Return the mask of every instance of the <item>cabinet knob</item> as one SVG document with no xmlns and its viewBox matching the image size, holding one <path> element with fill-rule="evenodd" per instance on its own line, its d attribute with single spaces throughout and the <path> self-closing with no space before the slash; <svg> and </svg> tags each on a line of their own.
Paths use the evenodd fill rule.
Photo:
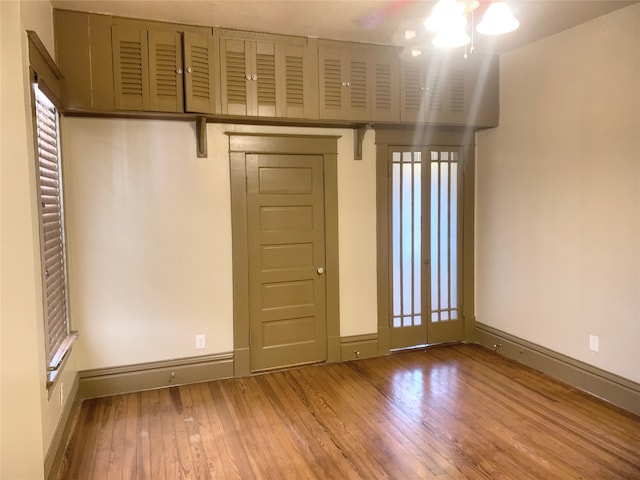
<svg viewBox="0 0 640 480">
<path fill-rule="evenodd" d="M 251 74 L 246 74 L 246 79 L 250 81 L 251 79 Z"/>
<path fill-rule="evenodd" d="M 350 87 L 350 82 L 346 82 L 346 86 L 349 87 Z"/>
<path fill-rule="evenodd" d="M 345 87 L 347 86 L 347 82 L 342 82 L 342 86 Z"/>
<path fill-rule="evenodd" d="M 182 69 L 178 68 L 177 70 L 176 68 L 176 74 L 181 75 L 183 73 Z"/>
<path fill-rule="evenodd" d="M 189 66 L 186 68 L 186 72 L 188 73 L 192 73 L 193 70 L 191 66 Z"/>
<path fill-rule="evenodd" d="M 255 73 L 252 77 L 252 80 L 255 81 L 259 78 L 258 77 Z"/>
</svg>

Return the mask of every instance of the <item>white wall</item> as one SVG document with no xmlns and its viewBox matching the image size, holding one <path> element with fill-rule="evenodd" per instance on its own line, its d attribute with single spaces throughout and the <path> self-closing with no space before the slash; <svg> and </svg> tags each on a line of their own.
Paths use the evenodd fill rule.
<svg viewBox="0 0 640 480">
<path fill-rule="evenodd" d="M 1 65 L 0 69 L 1 101 L 0 109 L 1 127 L 1 238 L 0 365 L 0 479 L 40 479 L 44 476 L 43 461 L 62 412 L 59 391 L 62 382 L 70 389 L 76 374 L 74 355 L 70 358 L 58 384 L 48 400 L 45 384 L 44 334 L 37 206 L 35 183 L 36 177 L 29 87 L 27 29 L 36 31 L 49 52 L 53 52 L 52 11 L 48 1 L 0 1 Z"/>
<path fill-rule="evenodd" d="M 476 309 L 478 321 L 632 380 L 640 382 L 640 47 L 640 5 L 634 5 L 501 56 L 501 115 L 499 128 L 478 133 L 477 184 L 477 248 Z M 600 336 L 600 353 L 589 352 L 589 334 Z"/>
<path fill-rule="evenodd" d="M 99 368 L 233 351 L 230 180 L 227 131 L 340 135 L 338 170 L 341 335 L 376 332 L 375 155 L 372 131 L 366 136 L 364 161 L 353 161 L 353 134 L 351 130 L 307 128 L 261 127 L 209 124 L 207 129 L 209 158 L 196 158 L 194 124 L 174 121 L 80 118 L 66 118 L 63 127 L 64 167 L 73 325 L 81 334 L 77 347 L 80 369 Z M 195 334 L 206 334 L 206 349 L 196 351 L 194 341 Z"/>
</svg>

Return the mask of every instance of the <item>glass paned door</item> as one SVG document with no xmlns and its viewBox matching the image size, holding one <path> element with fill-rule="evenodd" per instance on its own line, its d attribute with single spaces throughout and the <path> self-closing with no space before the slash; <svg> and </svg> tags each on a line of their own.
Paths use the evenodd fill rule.
<svg viewBox="0 0 640 480">
<path fill-rule="evenodd" d="M 456 148 L 404 149 L 395 147 L 391 152 L 390 180 L 391 248 L 391 348 L 400 348 L 462 339 L 463 327 L 459 317 L 459 250 L 460 232 L 459 196 L 461 152 Z"/>
</svg>

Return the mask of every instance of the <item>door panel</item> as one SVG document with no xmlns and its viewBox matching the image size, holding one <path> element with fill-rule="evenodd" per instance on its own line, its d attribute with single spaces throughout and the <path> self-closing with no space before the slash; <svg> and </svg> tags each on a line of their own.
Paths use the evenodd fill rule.
<svg viewBox="0 0 640 480">
<path fill-rule="evenodd" d="M 249 98 L 249 84 L 250 80 L 245 76 L 248 74 L 248 55 L 246 42 L 243 40 L 222 37 L 220 40 L 220 55 L 221 70 L 222 114 L 247 116 L 249 114 L 248 110 Z"/>
<path fill-rule="evenodd" d="M 429 207 L 428 211 L 428 236 L 429 246 L 427 250 L 429 257 L 429 314 L 427 318 L 428 344 L 461 340 L 464 333 L 464 327 L 461 317 L 461 300 L 460 296 L 461 286 L 460 263 L 459 259 L 462 216 L 459 212 L 460 182 L 460 163 L 462 155 L 459 148 L 434 148 L 429 150 L 427 158 L 429 162 L 427 186 Z"/>
<path fill-rule="evenodd" d="M 154 111 L 183 112 L 183 78 L 182 69 L 183 65 L 181 33 L 172 31 L 161 31 L 149 30 L 148 35 L 150 92 L 150 109 Z"/>
<path fill-rule="evenodd" d="M 319 267 L 324 268 L 324 188 L 322 156 L 308 155 L 246 155 L 249 269 L 249 300 L 251 344 L 251 369 L 255 371 L 297 364 L 326 360 L 326 332 L 325 277 L 317 272 Z"/>
<path fill-rule="evenodd" d="M 112 39 L 115 97 L 115 110 L 149 110 L 149 67 L 147 54 L 148 50 L 148 37 L 147 32 L 136 28 L 119 27 L 114 25 L 112 31 Z"/>
<path fill-rule="evenodd" d="M 459 259 L 462 226 L 459 205 L 461 175 L 460 171 L 461 149 L 448 147 L 427 149 L 416 147 L 399 148 L 394 146 L 390 159 L 391 253 L 390 345 L 392 349 L 461 340 L 464 332 L 461 316 L 461 263 Z"/>
<path fill-rule="evenodd" d="M 219 97 L 218 72 L 219 64 L 217 39 L 211 35 L 203 35 L 190 32 L 184 32 L 184 78 L 186 111 L 201 113 L 217 113 L 219 109 Z"/>
</svg>

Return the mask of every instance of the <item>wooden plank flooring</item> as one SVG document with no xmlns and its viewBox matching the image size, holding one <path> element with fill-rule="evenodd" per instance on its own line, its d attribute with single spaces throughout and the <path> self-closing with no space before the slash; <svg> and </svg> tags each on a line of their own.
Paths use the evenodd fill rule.
<svg viewBox="0 0 640 480">
<path fill-rule="evenodd" d="M 245 378 L 231 379 L 84 401 L 58 478 L 87 480 L 130 479 L 382 479 L 640 479 L 640 418 L 477 346 L 457 345 L 346 363 L 312 366 Z"/>
</svg>

